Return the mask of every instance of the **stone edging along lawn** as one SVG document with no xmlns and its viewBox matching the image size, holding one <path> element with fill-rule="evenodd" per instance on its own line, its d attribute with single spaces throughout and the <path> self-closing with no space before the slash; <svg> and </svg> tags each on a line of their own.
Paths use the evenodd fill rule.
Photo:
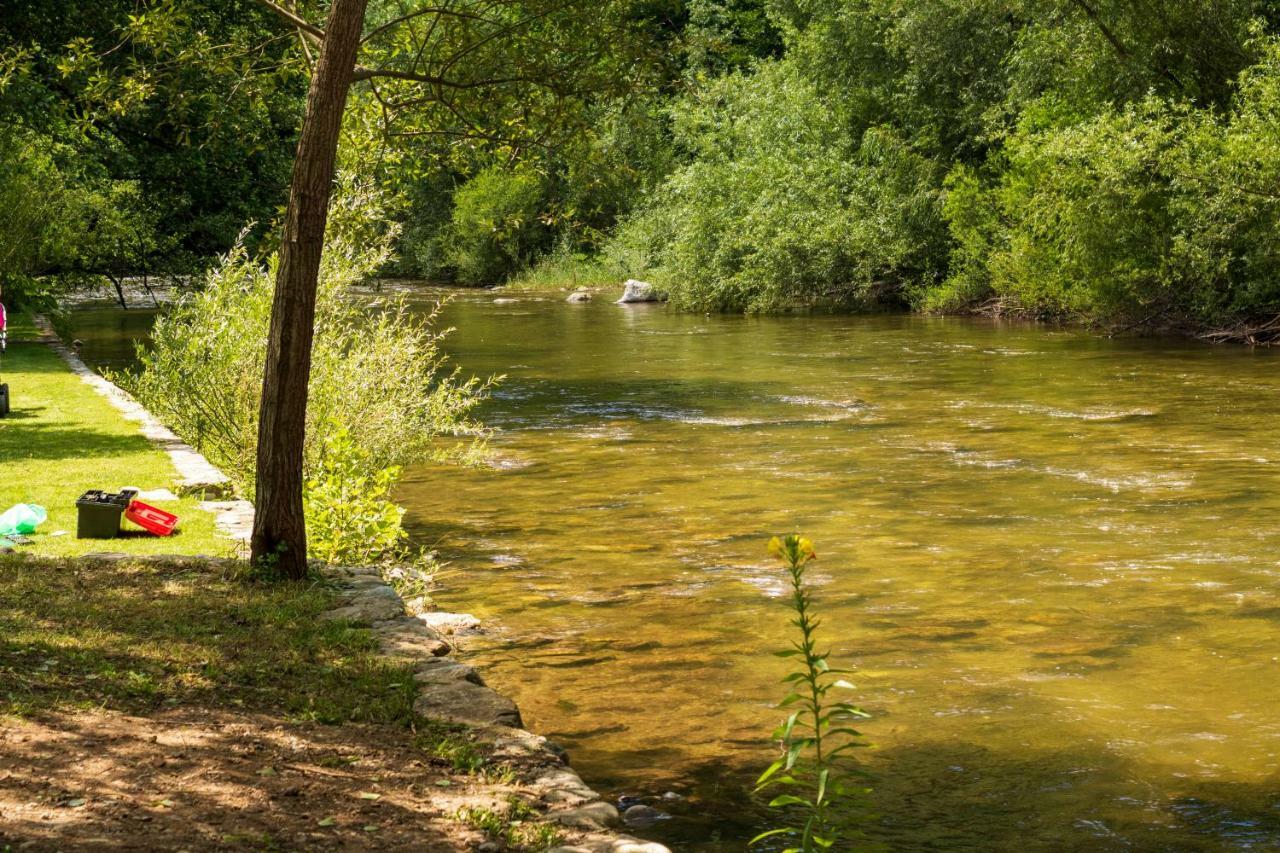
<svg viewBox="0 0 1280 853">
<path fill-rule="evenodd" d="M 516 703 L 486 686 L 476 668 L 447 657 L 454 648 L 442 631 L 428 625 L 428 620 L 448 631 L 462 620 L 451 614 L 427 613 L 420 617 L 409 615 L 398 594 L 374 567 L 328 567 L 325 573 L 338 590 L 338 606 L 324 617 L 367 626 L 378 641 L 380 652 L 389 659 L 412 667 L 416 686 L 415 712 L 425 718 L 466 725 L 493 750 L 494 758 L 518 759 L 523 765 L 537 768 L 525 785 L 547 811 L 545 817 L 577 833 L 573 846 L 554 848 L 559 853 L 671 853 L 665 846 L 614 833 L 610 830 L 620 822 L 618 812 L 568 767 L 564 751 L 546 739 L 525 730 Z M 36 318 L 42 341 L 55 350 L 80 379 L 109 401 L 126 419 L 138 422 L 144 436 L 167 453 L 181 477 L 180 490 L 224 492 L 227 477 L 160 422 L 127 393 L 93 371 L 53 333 L 46 320 Z M 201 507 L 218 513 L 218 527 L 233 539 L 246 542 L 252 525 L 252 506 L 245 501 L 221 500 L 202 502 Z M 92 557 L 110 560 L 117 555 L 97 554 Z M 149 560 L 119 554 L 120 559 Z"/>
</svg>

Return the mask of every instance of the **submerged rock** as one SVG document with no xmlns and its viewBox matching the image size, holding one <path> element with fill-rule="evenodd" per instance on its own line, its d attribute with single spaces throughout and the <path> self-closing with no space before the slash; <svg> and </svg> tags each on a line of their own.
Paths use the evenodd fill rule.
<svg viewBox="0 0 1280 853">
<path fill-rule="evenodd" d="M 622 816 L 623 821 L 627 826 L 635 828 L 645 828 L 669 817 L 665 813 L 646 805 L 636 804 L 626 809 Z"/>
<path fill-rule="evenodd" d="M 655 302 L 662 301 L 658 291 L 649 283 L 629 278 L 624 284 L 624 293 L 614 304 L 625 304 Z"/>
<path fill-rule="evenodd" d="M 591 301 L 592 297 L 590 292 L 583 290 L 576 290 L 567 297 L 566 301 L 570 303 L 585 303 Z"/>
</svg>

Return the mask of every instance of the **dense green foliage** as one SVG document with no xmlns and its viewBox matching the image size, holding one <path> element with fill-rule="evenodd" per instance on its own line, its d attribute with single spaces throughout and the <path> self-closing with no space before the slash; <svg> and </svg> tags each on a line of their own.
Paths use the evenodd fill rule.
<svg viewBox="0 0 1280 853">
<path fill-rule="evenodd" d="M 1274 239 L 1280 148 L 1274 115 L 1280 95 L 1280 11 L 1259 0 L 608 0 L 590 17 L 552 0 L 489 3 L 483 19 L 421 17 L 391 26 L 404 4 L 374 0 L 360 61 L 403 74 L 446 74 L 448 86 L 386 76 L 357 83 L 347 123 L 363 140 L 358 168 L 390 192 L 401 229 L 395 260 L 380 272 L 464 283 L 605 281 L 630 274 L 655 279 L 681 308 L 763 312 L 813 305 L 1009 311 L 1127 325 L 1221 326 L 1256 321 L 1280 312 Z M 0 224 L 0 286 L 37 295 L 67 281 L 192 269 L 230 248 L 250 221 L 249 245 L 266 232 L 281 204 L 310 54 L 302 37 L 256 2 L 16 0 L 0 22 Z M 324 4 L 306 2 L 298 12 L 319 21 Z"/>
<path fill-rule="evenodd" d="M 283 200 L 305 78 L 287 54 L 292 40 L 275 28 L 273 18 L 251 3 L 13 0 L 0 16 L 0 198 L 26 197 L 26 204 L 4 210 L 5 251 L 0 254 L 0 285 L 12 299 L 61 284 L 147 272 L 184 274 L 230 246 L 249 221 L 269 222 Z M 10 234 L 36 234 L 35 240 L 8 240 Z"/>
<path fill-rule="evenodd" d="M 844 306 L 909 305 L 937 311 L 986 307 L 1117 323 L 1202 326 L 1258 319 L 1280 311 L 1273 243 L 1280 137 L 1274 110 L 1279 96 L 1277 14 L 1269 5 L 1245 0 L 1185 0 L 1169 3 L 1044 0 L 845 0 L 762 4 L 786 43 L 783 54 L 690 87 L 671 105 L 678 164 L 617 238 L 640 255 L 677 304 L 692 309 L 767 310 L 813 304 Z"/>
</svg>

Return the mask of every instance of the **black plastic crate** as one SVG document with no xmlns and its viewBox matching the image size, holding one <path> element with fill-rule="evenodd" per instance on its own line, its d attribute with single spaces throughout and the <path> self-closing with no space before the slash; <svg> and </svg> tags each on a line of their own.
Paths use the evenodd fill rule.
<svg viewBox="0 0 1280 853">
<path fill-rule="evenodd" d="M 109 539 L 117 537 L 120 531 L 122 514 L 129 504 L 128 496 L 90 489 L 75 502 L 78 509 L 77 538 Z"/>
</svg>

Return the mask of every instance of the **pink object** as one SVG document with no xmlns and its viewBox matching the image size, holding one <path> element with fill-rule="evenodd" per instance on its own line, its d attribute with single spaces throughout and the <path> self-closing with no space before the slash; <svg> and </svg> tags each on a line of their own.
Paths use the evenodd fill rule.
<svg viewBox="0 0 1280 853">
<path fill-rule="evenodd" d="M 179 521 L 177 516 L 154 507 L 137 500 L 133 500 L 125 511 L 125 518 L 151 533 L 158 536 L 167 536 L 171 534 Z"/>
</svg>

